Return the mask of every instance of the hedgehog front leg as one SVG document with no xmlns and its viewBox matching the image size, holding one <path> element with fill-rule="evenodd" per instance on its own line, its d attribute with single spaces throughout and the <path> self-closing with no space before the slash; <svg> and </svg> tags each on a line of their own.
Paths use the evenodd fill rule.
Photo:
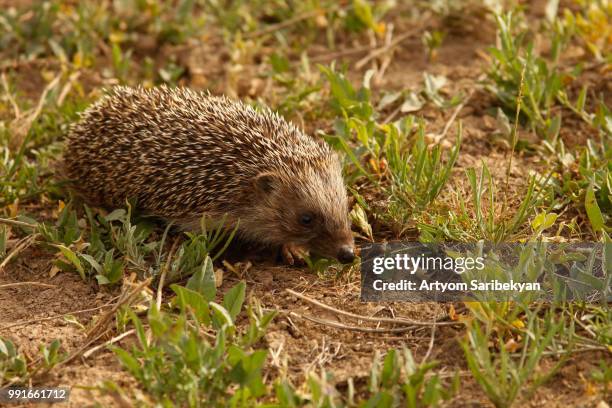
<svg viewBox="0 0 612 408">
<path fill-rule="evenodd" d="M 293 244 L 284 244 L 281 248 L 281 255 L 285 263 L 289 265 L 305 265 L 305 256 L 308 256 L 309 254 L 308 250 L 300 246 Z"/>
</svg>

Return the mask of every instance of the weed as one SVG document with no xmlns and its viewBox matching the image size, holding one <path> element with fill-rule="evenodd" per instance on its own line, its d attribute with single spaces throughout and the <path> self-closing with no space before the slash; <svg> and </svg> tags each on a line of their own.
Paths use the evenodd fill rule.
<svg viewBox="0 0 612 408">
<path fill-rule="evenodd" d="M 437 51 L 441 46 L 445 36 L 445 33 L 440 31 L 434 30 L 433 32 L 425 31 L 422 37 L 422 42 L 427 52 L 428 58 L 430 60 L 435 60 L 437 53 Z"/>
<path fill-rule="evenodd" d="M 331 106 L 343 116 L 335 122 L 336 137 L 326 137 L 330 143 L 345 153 L 353 167 L 348 172 L 349 180 L 355 180 L 359 177 L 365 177 L 388 197 L 388 205 L 374 216 L 386 222 L 398 236 L 402 236 L 413 218 L 433 203 L 448 180 L 458 156 L 461 143 L 461 127 L 459 127 L 457 139 L 444 164 L 441 146 L 436 144 L 432 149 L 425 142 L 425 126 L 423 121 L 416 123 L 414 117 L 408 116 L 392 124 L 378 123 L 376 119 L 377 115 L 370 101 L 370 90 L 366 85 L 356 90 L 343 74 L 337 72 L 332 68 L 320 67 L 329 80 L 332 96 Z M 443 104 L 442 100 L 438 97 L 436 86 L 431 85 L 428 95 Z M 411 145 L 410 140 L 416 127 L 416 134 Z"/>
<path fill-rule="evenodd" d="M 525 310 L 528 317 L 524 334 L 519 340 L 519 345 L 515 348 L 520 350 L 519 357 L 513 357 L 511 348 L 516 346 L 500 342 L 498 346 L 499 354 L 496 358 L 489 349 L 489 343 L 492 333 L 490 327 L 482 328 L 480 324 L 473 320 L 468 327 L 467 339 L 461 343 L 468 365 L 473 376 L 491 401 L 497 407 L 510 407 L 521 392 L 522 399 L 528 400 L 530 396 L 539 385 L 550 379 L 555 372 L 564 364 L 565 358 L 560 359 L 553 368 L 544 374 L 536 374 L 535 369 L 542 358 L 546 349 L 553 343 L 554 336 L 564 329 L 563 322 L 555 322 L 552 312 L 547 312 L 544 321 L 540 322 L 537 312 L 531 311 Z M 521 391 L 523 387 L 530 380 L 529 389 Z"/>
<path fill-rule="evenodd" d="M 538 191 L 538 186 L 546 183 L 538 182 L 535 176 L 531 176 L 527 188 L 513 214 L 505 211 L 508 207 L 504 200 L 500 202 L 499 191 L 486 164 L 483 162 L 478 175 L 473 167 L 465 171 L 471 190 L 471 204 L 473 208 L 473 212 L 469 210 L 469 206 L 461 195 L 457 192 L 458 210 L 447 216 L 433 216 L 422 217 L 418 225 L 424 240 L 429 241 L 441 240 L 445 238 L 461 241 L 472 241 L 483 240 L 497 243 L 509 240 L 514 241 L 520 238 L 530 237 L 531 233 L 524 223 L 532 216 L 543 201 L 543 190 Z"/>
<path fill-rule="evenodd" d="M 401 350 L 390 349 L 382 360 L 377 354 L 373 361 L 367 393 L 362 401 L 356 401 L 352 379 L 349 379 L 347 393 L 340 393 L 332 383 L 333 377 L 323 370 L 320 374 L 310 373 L 307 383 L 307 392 L 303 395 L 295 390 L 293 386 L 286 381 L 280 380 L 275 384 L 276 396 L 281 406 L 297 407 L 309 403 L 313 406 L 326 407 L 358 406 L 363 407 L 392 407 L 396 406 L 417 407 L 434 407 L 449 399 L 458 391 L 459 383 L 459 376 L 454 376 L 450 384 L 446 384 L 433 370 L 439 364 L 435 362 L 427 363 L 417 363 L 409 349 L 405 348 Z"/>
<path fill-rule="evenodd" d="M 286 57 L 279 53 L 272 53 L 269 58 L 269 63 L 271 70 L 269 74 L 274 81 L 282 88 L 282 92 L 279 92 L 279 101 L 275 103 L 276 109 L 281 115 L 290 117 L 297 114 L 303 117 L 316 108 L 317 93 L 320 89 L 318 83 L 319 77 L 311 71 L 310 62 L 305 58 L 302 59 L 300 65 L 296 68 L 292 68 L 290 62 Z"/>
<path fill-rule="evenodd" d="M 224 406 L 229 403 L 245 405 L 264 394 L 266 388 L 262 382 L 261 371 L 266 358 L 266 351 L 251 348 L 260 338 L 275 313 L 264 313 L 256 304 L 248 308 L 249 326 L 243 334 L 238 333 L 234 322 L 243 305 L 246 285 L 243 281 L 225 293 L 222 304 L 214 303 L 216 293 L 214 278 L 210 278 L 210 268 L 203 268 L 190 278 L 186 286 L 171 285 L 177 296 L 175 302 L 180 313 L 174 314 L 158 310 L 154 305 L 149 309 L 148 319 L 150 335 L 147 335 L 144 325 L 136 315 L 131 312 L 131 319 L 138 337 L 138 344 L 129 351 L 121 348 L 112 348 L 128 372 L 157 400 L 164 405 L 171 404 L 202 406 L 205 400 L 206 406 Z M 209 258 L 204 264 L 211 265 Z"/>
<path fill-rule="evenodd" d="M 115 76 L 121 81 L 125 82 L 128 74 L 131 68 L 131 57 L 132 51 L 131 49 L 123 52 L 119 43 L 112 43 L 112 59 L 114 71 Z"/>
<path fill-rule="evenodd" d="M 437 374 L 429 375 L 438 364 L 434 362 L 417 364 L 408 348 L 401 351 L 389 350 L 383 361 L 374 363 L 370 380 L 370 390 L 373 394 L 364 405 L 369 407 L 380 406 L 392 407 L 402 403 L 411 408 L 426 406 L 436 406 L 452 397 L 457 392 L 459 385 L 459 377 L 455 376 L 450 387 L 446 388 Z"/>
<path fill-rule="evenodd" d="M 166 229 L 160 241 L 152 239 L 153 226 L 149 220 L 132 216 L 132 204 L 128 203 L 127 211 L 123 209 L 118 209 L 106 215 L 94 214 L 90 208 L 85 205 L 85 211 L 89 226 L 89 233 L 85 237 L 85 232 L 80 226 L 76 211 L 69 205 L 61 205 L 58 219 L 54 226 L 44 223 L 36 225 L 45 245 L 60 251 L 56 255 L 55 268 L 67 271 L 77 270 L 82 279 L 87 279 L 93 272 L 99 284 L 114 284 L 120 282 L 127 267 L 140 272 L 142 276 L 158 276 L 162 267 L 162 253 L 170 225 Z M 172 282 L 191 275 L 200 268 L 209 255 L 215 260 L 222 255 L 235 235 L 236 229 L 230 230 L 223 229 L 223 221 L 215 228 L 207 228 L 203 218 L 201 234 L 186 233 L 187 239 L 181 245 L 172 259 L 166 261 L 170 263 L 168 282 Z"/>
<path fill-rule="evenodd" d="M 396 126 L 388 126 L 389 137 L 387 141 L 387 156 L 389 176 L 391 182 L 390 197 L 395 198 L 391 206 L 398 205 L 404 208 L 411 208 L 418 212 L 425 210 L 438 196 L 449 178 L 458 156 L 461 144 L 461 127 L 459 127 L 456 141 L 445 163 L 442 162 L 442 151 L 439 144 L 430 149 L 425 142 L 425 132 L 424 125 L 420 122 L 418 128 L 416 139 L 409 153 L 403 151 L 402 139 Z M 395 213 L 393 206 L 389 212 Z M 412 128 L 409 124 L 405 128 Z"/>
<path fill-rule="evenodd" d="M 488 87 L 497 97 L 505 108 L 512 112 L 516 110 L 517 98 L 521 84 L 524 99 L 520 110 L 532 128 L 540 135 L 550 140 L 556 138 L 561 122 L 560 113 L 554 113 L 555 104 L 560 104 L 571 110 L 588 124 L 597 128 L 604 134 L 610 135 L 610 129 L 596 124 L 594 120 L 596 114 L 585 111 L 587 90 L 583 88 L 574 104 L 569 99 L 565 86 L 580 74 L 582 68 L 576 67 L 569 72 L 562 70 L 560 63 L 561 52 L 568 47 L 575 31 L 569 19 L 565 24 L 556 19 L 551 34 L 551 63 L 538 54 L 533 42 L 528 42 L 528 30 L 522 29 L 517 33 L 515 29 L 519 24 L 524 23 L 516 13 L 510 13 L 496 16 L 498 28 L 499 46 L 489 49 L 493 62 L 488 73 L 490 81 Z M 599 103 L 599 111 L 608 111 L 604 104 Z"/>
<path fill-rule="evenodd" d="M 14 343 L 7 339 L 0 338 L 0 385 L 4 386 L 9 382 L 26 376 L 27 372 L 27 363 L 25 358 L 26 357 L 19 353 Z"/>
<path fill-rule="evenodd" d="M 39 348 L 40 356 L 37 360 L 30 362 L 26 358 L 17 348 L 14 343 L 7 339 L 0 338 L 0 387 L 5 387 L 16 384 L 20 385 L 25 384 L 32 378 L 37 375 L 41 375 L 47 372 L 60 362 L 63 356 L 60 352 L 60 340 L 55 340 L 47 346 L 42 344 Z"/>
<path fill-rule="evenodd" d="M 605 231 L 610 231 L 610 214 L 612 210 L 612 200 L 611 196 L 612 186 L 612 150 L 607 144 L 599 145 L 589 140 L 584 147 L 578 148 L 573 154 L 567 151 L 561 140 L 554 146 L 545 142 L 544 146 L 551 152 L 554 152 L 557 165 L 557 169 L 549 183 L 552 187 L 555 198 L 554 207 L 561 209 L 572 206 L 583 208 L 592 229 L 596 234 Z"/>
<path fill-rule="evenodd" d="M 507 109 L 513 113 L 516 109 L 516 103 L 520 85 L 523 84 L 524 103 L 521 107 L 521 111 L 540 134 L 547 134 L 551 128 L 558 127 L 559 118 L 552 118 L 551 109 L 557 95 L 562 87 L 563 79 L 555 66 L 551 67 L 541 58 L 535 54 L 533 44 L 524 45 L 526 32 L 522 32 L 517 35 L 513 30 L 514 26 L 518 23 L 518 17 L 512 13 L 495 16 L 498 26 L 500 47 L 488 50 L 495 61 L 488 75 L 492 82 L 491 89 Z"/>
</svg>

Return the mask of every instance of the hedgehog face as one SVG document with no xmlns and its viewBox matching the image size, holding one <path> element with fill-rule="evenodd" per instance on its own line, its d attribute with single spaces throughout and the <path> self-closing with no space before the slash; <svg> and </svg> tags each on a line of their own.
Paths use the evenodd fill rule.
<svg viewBox="0 0 612 408">
<path fill-rule="evenodd" d="M 354 243 L 349 218 L 346 191 L 338 166 L 331 166 L 323 170 L 315 171 L 308 168 L 299 174 L 263 173 L 256 177 L 255 183 L 258 194 L 258 207 L 262 209 L 256 213 L 264 216 L 259 221 L 260 225 L 266 225 L 268 241 L 278 245 L 293 244 L 325 257 L 333 257 L 344 263 L 352 262 L 354 258 Z"/>
</svg>

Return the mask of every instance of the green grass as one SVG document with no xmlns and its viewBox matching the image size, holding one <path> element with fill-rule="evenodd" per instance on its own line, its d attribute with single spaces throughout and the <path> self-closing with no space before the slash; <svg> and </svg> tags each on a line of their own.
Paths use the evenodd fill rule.
<svg viewBox="0 0 612 408">
<path fill-rule="evenodd" d="M 595 111 L 587 111 L 587 87 L 582 87 L 574 102 L 569 99 L 567 85 L 579 77 L 583 69 L 582 65 L 566 67 L 560 61 L 562 52 L 568 48 L 575 33 L 575 29 L 572 22 L 555 20 L 552 26 L 545 24 L 545 28 L 552 31 L 550 35 L 551 47 L 550 56 L 546 57 L 540 55 L 533 41 L 529 41 L 530 32 L 526 27 L 521 15 L 510 12 L 506 14 L 496 16 L 500 46 L 489 49 L 493 62 L 488 73 L 490 81 L 489 87 L 507 110 L 512 113 L 516 110 L 516 105 L 520 88 L 522 87 L 523 101 L 520 111 L 526 121 L 540 136 L 550 140 L 556 141 L 562 122 L 562 113 L 554 108 L 560 105 L 566 108 L 589 125 L 596 128 L 602 136 L 612 137 L 612 130 L 609 126 L 610 117 L 603 101 L 595 101 Z M 607 119 L 595 119 L 604 115 Z"/>
<path fill-rule="evenodd" d="M 565 362 L 567 357 L 559 360 L 551 369 L 544 373 L 536 373 L 536 368 L 545 351 L 552 343 L 556 335 L 567 330 L 561 322 L 554 322 L 553 313 L 549 311 L 546 317 L 541 323 L 536 311 L 527 310 L 529 317 L 525 326 L 524 335 L 519 337 L 519 343 L 511 342 L 503 343 L 503 338 L 498 345 L 499 352 L 494 354 L 490 352 L 488 344 L 493 333 L 489 330 L 483 330 L 478 322 L 474 322 L 468 327 L 467 340 L 462 343 L 468 366 L 473 376 L 494 405 L 499 408 L 510 407 L 519 396 L 524 401 L 528 401 L 537 387 L 551 378 L 554 374 Z M 518 358 L 511 356 L 510 347 L 520 350 Z"/>
</svg>

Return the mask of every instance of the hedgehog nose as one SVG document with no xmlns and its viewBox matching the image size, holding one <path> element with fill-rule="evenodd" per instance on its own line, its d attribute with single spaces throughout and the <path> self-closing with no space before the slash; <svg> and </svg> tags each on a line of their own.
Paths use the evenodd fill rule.
<svg viewBox="0 0 612 408">
<path fill-rule="evenodd" d="M 354 248 L 348 245 L 345 245 L 340 248 L 337 259 L 342 263 L 346 263 L 344 264 L 350 263 L 355 259 Z"/>
</svg>

